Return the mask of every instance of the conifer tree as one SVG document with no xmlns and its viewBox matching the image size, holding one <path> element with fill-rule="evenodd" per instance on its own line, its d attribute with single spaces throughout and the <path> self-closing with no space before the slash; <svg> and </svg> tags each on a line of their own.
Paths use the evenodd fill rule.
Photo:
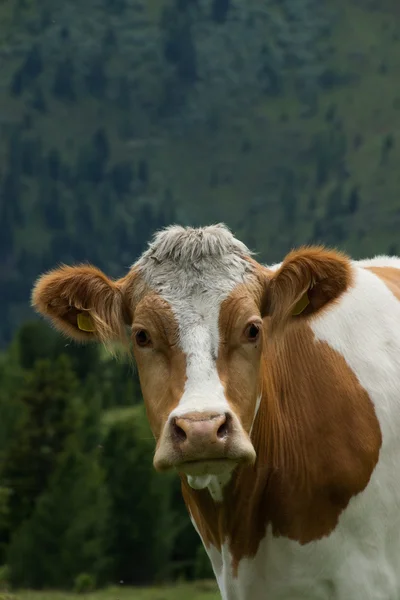
<svg viewBox="0 0 400 600">
<path fill-rule="evenodd" d="M 174 536 L 173 525 L 173 514 L 171 510 L 172 488 L 172 477 L 155 473 L 152 464 L 154 440 L 147 423 L 143 407 L 139 406 L 131 418 L 123 418 L 112 425 L 104 442 L 103 461 L 106 471 L 111 503 L 108 533 L 109 546 L 108 551 L 112 561 L 110 573 L 111 580 L 134 584 L 145 584 L 166 576 L 169 569 Z"/>
<path fill-rule="evenodd" d="M 76 429 L 81 418 L 81 410 L 76 398 L 77 382 L 67 357 L 61 356 L 54 361 L 46 360 L 38 360 L 32 370 L 27 373 L 18 398 L 14 400 L 22 403 L 24 410 L 12 440 L 4 455 L 2 470 L 2 481 L 11 491 L 9 510 L 9 521 L 10 531 L 15 531 L 21 523 L 30 517 L 35 507 L 36 500 L 45 490 L 49 480 L 55 469 L 59 455 L 63 451 L 67 440 Z"/>
<path fill-rule="evenodd" d="M 89 573 L 99 582 L 106 571 L 105 540 L 105 528 L 108 503 L 103 474 L 94 453 L 85 453 L 73 442 L 60 457 L 57 467 L 49 482 L 49 486 L 40 497 L 30 518 L 21 525 L 12 538 L 8 554 L 8 562 L 13 583 L 19 586 L 34 588 L 49 587 L 70 588 L 76 577 L 82 573 Z"/>
</svg>

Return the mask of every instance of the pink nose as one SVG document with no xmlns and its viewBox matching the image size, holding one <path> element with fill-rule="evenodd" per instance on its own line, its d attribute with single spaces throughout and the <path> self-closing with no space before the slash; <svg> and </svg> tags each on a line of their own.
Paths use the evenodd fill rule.
<svg viewBox="0 0 400 600">
<path fill-rule="evenodd" d="M 231 468 L 237 463 L 254 464 L 256 454 L 250 439 L 241 425 L 240 421 L 234 413 L 200 412 L 193 411 L 179 416 L 171 416 L 158 440 L 153 462 L 156 470 L 163 471 L 175 467 L 181 472 L 192 475 L 221 474 L 224 469 Z"/>
<path fill-rule="evenodd" d="M 205 453 L 218 454 L 224 449 L 232 431 L 232 420 L 229 414 L 189 413 L 179 417 L 174 418 L 171 422 L 171 433 L 174 446 L 189 459 Z"/>
</svg>

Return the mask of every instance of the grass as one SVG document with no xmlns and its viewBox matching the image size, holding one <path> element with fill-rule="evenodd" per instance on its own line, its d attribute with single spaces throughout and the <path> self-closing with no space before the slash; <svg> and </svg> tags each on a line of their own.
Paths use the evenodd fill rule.
<svg viewBox="0 0 400 600">
<path fill-rule="evenodd" d="M 206 580 L 188 584 L 179 584 L 172 586 L 143 588 L 123 587 L 125 586 L 113 587 L 90 593 L 75 594 L 56 591 L 19 591 L 15 593 L 0 593 L 0 600 L 189 600 L 221 600 L 215 582 Z"/>
</svg>

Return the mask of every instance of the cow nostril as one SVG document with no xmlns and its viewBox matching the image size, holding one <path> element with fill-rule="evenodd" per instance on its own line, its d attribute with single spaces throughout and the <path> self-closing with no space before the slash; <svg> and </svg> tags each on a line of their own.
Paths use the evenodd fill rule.
<svg viewBox="0 0 400 600">
<path fill-rule="evenodd" d="M 220 439 L 227 437 L 230 427 L 230 415 L 227 414 L 225 417 L 225 421 L 221 424 L 217 431 L 217 437 Z"/>
<path fill-rule="evenodd" d="M 182 442 L 186 441 L 187 437 L 186 433 L 182 427 L 181 427 L 174 421 L 172 425 L 172 427 L 174 434 L 179 441 Z"/>
</svg>

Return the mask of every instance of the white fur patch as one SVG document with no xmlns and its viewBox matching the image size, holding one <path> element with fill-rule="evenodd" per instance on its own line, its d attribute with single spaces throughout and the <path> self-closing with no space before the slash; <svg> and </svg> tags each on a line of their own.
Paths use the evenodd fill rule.
<svg viewBox="0 0 400 600">
<path fill-rule="evenodd" d="M 373 258 L 360 260 L 354 262 L 360 267 L 389 267 L 400 268 L 400 258 L 395 256 L 390 256 L 380 255 Z"/>
</svg>

